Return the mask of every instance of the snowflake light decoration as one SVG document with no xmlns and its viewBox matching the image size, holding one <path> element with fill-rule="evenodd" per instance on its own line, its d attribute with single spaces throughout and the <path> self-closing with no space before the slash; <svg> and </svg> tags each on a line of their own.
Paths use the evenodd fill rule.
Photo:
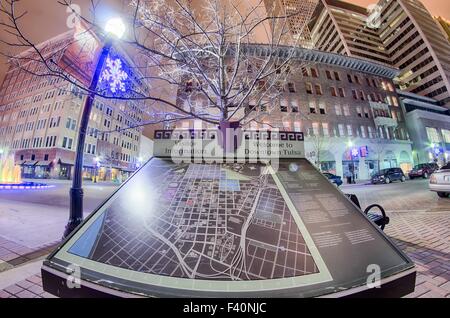
<svg viewBox="0 0 450 318">
<path fill-rule="evenodd" d="M 352 156 L 354 157 L 358 157 L 359 153 L 358 149 L 354 148 L 352 150 Z"/>
<path fill-rule="evenodd" d="M 109 83 L 109 87 L 112 93 L 119 91 L 125 92 L 126 88 L 125 87 L 125 82 L 128 78 L 128 74 L 122 70 L 122 61 L 118 58 L 113 60 L 109 56 L 106 60 L 106 67 L 103 71 L 100 78 L 100 82 L 105 81 Z"/>
</svg>

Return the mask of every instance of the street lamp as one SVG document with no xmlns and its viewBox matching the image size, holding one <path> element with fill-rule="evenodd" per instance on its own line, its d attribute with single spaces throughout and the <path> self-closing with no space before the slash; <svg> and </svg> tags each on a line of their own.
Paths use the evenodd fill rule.
<svg viewBox="0 0 450 318">
<path fill-rule="evenodd" d="M 355 178 L 355 168 L 354 157 L 353 148 L 354 144 L 352 140 L 349 140 L 347 143 L 347 145 L 349 149 L 349 154 L 350 152 L 352 167 L 351 165 L 352 181 L 351 183 L 356 183 Z"/>
<path fill-rule="evenodd" d="M 94 158 L 95 164 L 95 168 L 94 183 L 97 183 L 98 172 L 99 166 L 100 168 L 100 164 L 101 158 L 98 156 Z"/>
<path fill-rule="evenodd" d="M 96 66 L 89 88 L 89 93 L 85 101 L 79 130 L 74 169 L 74 175 L 71 189 L 70 190 L 70 215 L 68 223 L 65 228 L 64 237 L 66 237 L 83 221 L 83 199 L 82 178 L 83 156 L 84 147 L 89 119 L 97 87 L 102 70 L 111 48 L 114 38 L 121 38 L 125 31 L 125 25 L 119 17 L 108 20 L 105 26 L 106 39 L 99 57 Z"/>
</svg>

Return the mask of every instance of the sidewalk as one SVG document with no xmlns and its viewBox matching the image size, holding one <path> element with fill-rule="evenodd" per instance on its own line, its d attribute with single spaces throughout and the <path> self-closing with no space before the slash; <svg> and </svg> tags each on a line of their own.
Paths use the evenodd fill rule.
<svg viewBox="0 0 450 318">
<path fill-rule="evenodd" d="M 345 182 L 341 185 L 341 188 L 349 188 L 364 185 L 371 185 L 371 181 L 370 179 L 368 180 L 356 180 L 356 183 L 354 184 L 348 184 L 347 185 L 346 180 L 342 180 Z"/>
</svg>

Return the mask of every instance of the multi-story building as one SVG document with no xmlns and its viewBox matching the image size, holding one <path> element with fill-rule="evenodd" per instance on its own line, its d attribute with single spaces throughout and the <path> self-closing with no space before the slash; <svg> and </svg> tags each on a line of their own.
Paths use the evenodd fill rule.
<svg viewBox="0 0 450 318">
<path fill-rule="evenodd" d="M 429 98 L 414 94 L 398 91 L 403 109 L 404 109 L 406 125 L 413 144 L 413 159 L 416 164 L 431 162 L 437 162 L 440 166 L 450 161 L 450 110 L 438 105 L 437 101 Z"/>
<path fill-rule="evenodd" d="M 435 17 L 436 22 L 438 23 L 441 28 L 441 29 L 443 33 L 447 38 L 450 43 L 450 21 L 449 21 L 444 18 L 439 16 L 440 17 Z"/>
<path fill-rule="evenodd" d="M 284 43 L 288 44 L 292 44 L 294 43 L 303 47 L 311 48 L 312 44 L 310 30 L 308 24 L 315 9 L 319 1 L 320 0 L 265 0 L 264 3 L 265 9 L 268 16 L 272 16 L 287 17 L 287 21 L 280 19 L 279 23 L 279 27 L 288 30 L 283 30 L 283 33 L 287 31 L 288 36 L 283 39 Z M 272 31 L 277 32 L 277 30 L 273 30 Z"/>
<path fill-rule="evenodd" d="M 373 172 L 379 169 L 394 167 L 400 167 L 407 172 L 413 167 L 412 150 L 401 109 L 398 96 L 392 79 L 399 74 L 397 70 L 379 63 L 337 54 L 299 48 L 295 55 L 302 71 L 292 71 L 280 88 L 280 93 L 277 104 L 269 111 L 267 105 L 252 105 L 251 100 L 246 110 L 255 112 L 254 117 L 258 118 L 258 122 L 252 121 L 244 128 L 252 130 L 277 128 L 288 131 L 301 131 L 305 133 L 305 148 L 307 157 L 324 171 L 328 171 L 343 176 L 348 175 L 354 166 L 358 179 L 368 179 Z M 199 121 L 187 121 L 179 123 L 180 128 L 214 128 L 210 125 Z M 178 102 L 182 103 L 192 91 L 191 82 L 184 90 L 179 92 Z M 266 51 L 255 44 L 253 53 L 256 57 Z"/>
<path fill-rule="evenodd" d="M 52 77 L 36 76 L 24 70 L 44 71 L 43 66 L 29 61 L 37 65 L 26 64 L 19 68 L 15 62 L 11 64 L 0 90 L 0 147 L 14 153 L 16 164 L 22 166 L 22 175 L 26 178 L 59 178 L 70 179 L 73 171 L 79 126 L 86 96 L 75 86 L 58 78 Z M 91 113 L 84 152 L 84 178 L 90 178 L 95 175 L 104 180 L 121 180 L 136 168 L 141 135 L 141 128 L 122 130 L 122 128 L 133 126 L 142 121 L 142 111 L 134 102 L 96 98 Z M 39 45 L 40 50 L 47 56 L 51 54 L 57 63 L 64 60 L 66 65 L 70 65 L 70 43 L 74 43 L 75 31 L 69 31 Z M 75 70 L 66 68 L 68 72 Z M 24 52 L 24 56 L 30 52 Z"/>
<path fill-rule="evenodd" d="M 381 0 L 373 11 L 369 12 L 364 8 L 336 0 L 321 0 L 313 17 L 312 36 L 315 47 L 322 50 L 358 57 L 388 64 L 401 70 L 398 80 L 398 84 L 402 90 L 435 99 L 442 105 L 450 106 L 450 45 L 431 15 L 419 0 Z"/>
</svg>

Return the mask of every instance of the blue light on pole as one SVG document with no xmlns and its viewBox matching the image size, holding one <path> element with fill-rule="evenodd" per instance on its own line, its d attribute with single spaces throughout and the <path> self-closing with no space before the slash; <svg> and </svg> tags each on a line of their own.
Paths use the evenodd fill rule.
<svg viewBox="0 0 450 318">
<path fill-rule="evenodd" d="M 105 26 L 105 37 L 103 46 L 96 62 L 89 88 L 89 94 L 85 100 L 82 116 L 80 122 L 74 169 L 72 185 L 70 192 L 70 217 L 64 233 L 65 238 L 83 221 L 83 194 L 82 183 L 83 161 L 84 149 L 87 130 L 92 107 L 96 94 L 105 92 L 107 90 L 100 88 L 98 84 L 102 82 L 107 83 L 108 91 L 113 94 L 126 88 L 124 81 L 128 79 L 128 74 L 123 74 L 123 63 L 112 57 L 111 54 L 114 39 L 121 38 L 125 32 L 125 26 L 120 18 L 115 18 L 109 20 Z"/>
</svg>

